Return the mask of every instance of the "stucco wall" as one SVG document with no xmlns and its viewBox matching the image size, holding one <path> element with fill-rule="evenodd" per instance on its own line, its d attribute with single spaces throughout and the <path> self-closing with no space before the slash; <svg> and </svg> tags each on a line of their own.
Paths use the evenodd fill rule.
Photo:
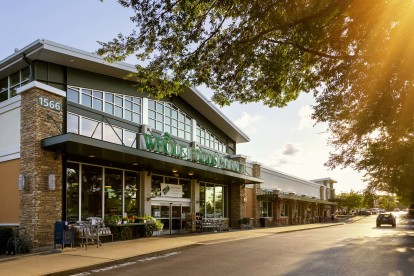
<svg viewBox="0 0 414 276">
<path fill-rule="evenodd" d="M 20 159 L 10 160 L 11 161 L 0 162 L 0 174 L 1 178 L 0 185 L 0 224 L 15 224 L 19 223 L 19 200 L 18 181 L 18 177 L 20 169 Z"/>
<path fill-rule="evenodd" d="M 277 171 L 262 167 L 261 170 L 261 178 L 265 181 L 261 185 L 261 189 L 278 189 L 283 192 L 292 192 L 299 196 L 306 195 L 312 197 L 320 198 L 320 185 L 316 183 L 285 174 Z"/>
<path fill-rule="evenodd" d="M 16 159 L 20 157 L 20 96 L 17 96 L 0 103 L 0 126 L 1 130 L 0 141 L 0 162 Z"/>
</svg>

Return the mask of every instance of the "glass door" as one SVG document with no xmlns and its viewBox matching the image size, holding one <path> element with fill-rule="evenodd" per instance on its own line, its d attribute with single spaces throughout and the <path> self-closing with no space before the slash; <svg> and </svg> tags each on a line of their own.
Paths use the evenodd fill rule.
<svg viewBox="0 0 414 276">
<path fill-rule="evenodd" d="M 181 233 L 182 228 L 181 225 L 182 225 L 181 220 L 181 205 L 170 204 L 171 215 L 170 222 L 171 220 L 170 234 L 177 233 Z"/>
<path fill-rule="evenodd" d="M 158 205 L 152 205 L 152 215 L 159 221 L 164 224 L 162 234 L 172 234 L 185 232 L 190 230 L 186 227 L 187 221 L 190 217 L 191 213 L 190 212 L 191 209 L 189 205 L 184 205 L 181 203 L 162 203 Z"/>
</svg>

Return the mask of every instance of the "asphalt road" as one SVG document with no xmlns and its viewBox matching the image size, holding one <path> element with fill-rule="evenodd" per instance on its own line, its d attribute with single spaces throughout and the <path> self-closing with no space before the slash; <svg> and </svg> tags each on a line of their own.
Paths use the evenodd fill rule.
<svg viewBox="0 0 414 276">
<path fill-rule="evenodd" d="M 109 267 L 85 272 L 80 275 L 96 274 L 101 275 L 235 275 L 373 275 L 414 275 L 414 220 L 407 221 L 400 212 L 396 229 L 389 226 L 375 227 L 375 216 L 370 216 L 354 223 L 333 227 L 273 235 L 262 238 L 258 238 L 239 241 L 222 241 L 190 248 L 151 258 L 141 259 L 113 267 Z"/>
</svg>

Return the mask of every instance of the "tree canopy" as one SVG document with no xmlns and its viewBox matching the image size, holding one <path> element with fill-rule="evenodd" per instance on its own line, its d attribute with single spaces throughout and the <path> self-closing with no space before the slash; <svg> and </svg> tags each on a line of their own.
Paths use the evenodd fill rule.
<svg viewBox="0 0 414 276">
<path fill-rule="evenodd" d="M 358 209 L 362 208 L 364 205 L 364 197 L 362 194 L 355 192 L 352 190 L 348 193 L 342 193 L 337 197 L 341 200 L 338 204 L 338 208 L 342 208 L 345 207 L 347 212 Z"/>
<path fill-rule="evenodd" d="M 143 63 L 137 66 L 137 72 L 134 76 L 140 84 L 136 87 L 139 92 L 148 92 L 158 98 L 182 92 L 186 86 L 206 85 L 214 91 L 213 100 L 222 106 L 237 101 L 241 103 L 260 102 L 271 107 L 282 107 L 297 98 L 301 92 L 313 93 L 316 100 L 313 117 L 318 123 L 327 123 L 331 135 L 330 144 L 335 148 L 326 164 L 331 167 L 347 166 L 366 171 L 370 189 L 382 189 L 414 200 L 414 158 L 413 152 L 414 118 L 414 71 L 412 67 L 414 59 L 414 37 L 411 30 L 414 22 L 414 0 L 326 0 L 318 1 L 302 0 L 290 1 L 258 0 L 254 1 L 232 0 L 117 0 L 122 6 L 133 9 L 134 15 L 131 19 L 136 26 L 129 35 L 120 34 L 110 42 L 102 42 L 98 53 L 110 61 L 120 61 L 133 54 Z"/>
</svg>

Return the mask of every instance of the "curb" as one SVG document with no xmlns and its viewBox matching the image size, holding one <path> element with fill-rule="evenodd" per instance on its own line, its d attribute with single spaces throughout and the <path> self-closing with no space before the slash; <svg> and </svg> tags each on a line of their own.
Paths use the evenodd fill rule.
<svg viewBox="0 0 414 276">
<path fill-rule="evenodd" d="M 147 258 L 151 257 L 160 256 L 170 253 L 191 248 L 199 246 L 204 246 L 208 244 L 202 243 L 195 243 L 190 245 L 180 246 L 171 249 L 161 250 L 156 252 L 144 254 L 138 254 L 134 256 L 120 259 L 83 267 L 79 268 L 70 269 L 62 271 L 51 273 L 46 274 L 49 275 L 54 275 L 58 276 L 63 275 L 74 274 L 82 272 L 89 272 L 89 271 L 109 266 L 114 266 L 125 263 Z M 337 223 L 325 224 L 319 225 L 316 227 L 285 230 L 281 231 L 282 232 L 269 233 L 268 236 L 303 231 L 338 226 L 347 224 L 341 221 Z M 251 231 L 263 229 L 279 228 L 281 227 L 267 227 L 265 228 L 258 228 L 244 231 Z M 219 242 L 221 243 L 238 241 L 229 239 L 230 240 L 225 240 Z"/>
</svg>

